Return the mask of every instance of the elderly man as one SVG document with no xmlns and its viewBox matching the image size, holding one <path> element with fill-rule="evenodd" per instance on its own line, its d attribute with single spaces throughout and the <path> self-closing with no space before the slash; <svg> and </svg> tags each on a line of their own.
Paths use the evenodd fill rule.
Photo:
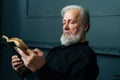
<svg viewBox="0 0 120 80">
<path fill-rule="evenodd" d="M 13 69 L 19 73 L 20 73 L 19 67 L 20 69 L 21 65 L 24 65 L 26 69 L 29 69 L 29 71 L 30 72 L 20 76 L 24 76 L 23 78 L 27 80 L 49 80 L 96 80 L 99 72 L 99 68 L 98 68 L 96 56 L 95 52 L 92 50 L 88 44 L 88 42 L 86 39 L 86 34 L 90 28 L 89 13 L 86 9 L 80 6 L 76 5 L 70 5 L 65 7 L 61 10 L 61 14 L 63 18 L 63 33 L 61 37 L 61 42 L 62 44 L 63 45 L 54 47 L 48 54 L 45 58 L 44 54 L 45 53 L 38 49 L 31 50 L 29 49 L 26 51 L 29 55 L 24 54 L 19 48 L 18 50 L 22 59 L 22 61 L 15 55 L 12 56 L 12 63 Z"/>
</svg>

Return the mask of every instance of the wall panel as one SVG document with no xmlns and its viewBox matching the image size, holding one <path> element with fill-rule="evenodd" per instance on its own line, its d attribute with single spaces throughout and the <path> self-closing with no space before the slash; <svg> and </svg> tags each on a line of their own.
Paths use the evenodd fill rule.
<svg viewBox="0 0 120 80">
<path fill-rule="evenodd" d="M 120 36 L 119 38 L 120 31 L 119 33 L 120 27 L 119 28 L 120 24 L 120 4 L 119 6 L 120 1 L 118 0 L 111 1 L 107 0 L 75 0 L 77 1 L 70 0 L 64 1 L 66 0 L 60 0 L 58 1 L 54 0 L 50 1 L 44 0 L 43 1 L 37 0 L 26 0 L 26 15 L 24 16 L 22 30 L 21 35 L 27 42 L 28 40 L 32 42 L 35 41 L 36 43 L 45 42 L 49 45 L 48 43 L 54 43 L 59 44 L 59 38 L 62 32 L 62 25 L 61 20 L 60 11 L 62 8 L 63 7 L 70 4 L 76 4 L 81 5 L 85 7 L 90 11 L 91 23 L 91 28 L 88 34 L 88 39 L 90 42 L 90 44 L 97 53 L 109 54 L 116 55 L 120 55 Z M 111 3 L 113 4 L 110 4 Z M 27 30 L 28 29 L 30 30 Z M 31 35 L 33 36 L 30 36 Z"/>
</svg>

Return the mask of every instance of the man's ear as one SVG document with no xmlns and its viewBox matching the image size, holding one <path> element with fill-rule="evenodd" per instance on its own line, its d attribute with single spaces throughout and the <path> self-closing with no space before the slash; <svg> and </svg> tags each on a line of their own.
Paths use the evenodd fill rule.
<svg viewBox="0 0 120 80">
<path fill-rule="evenodd" d="M 88 24 L 85 24 L 83 29 L 86 33 L 89 29 L 89 28 Z"/>
</svg>

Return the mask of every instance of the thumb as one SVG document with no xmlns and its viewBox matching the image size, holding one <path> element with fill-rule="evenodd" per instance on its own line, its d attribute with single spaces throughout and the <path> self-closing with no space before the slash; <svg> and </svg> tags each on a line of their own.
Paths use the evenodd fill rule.
<svg viewBox="0 0 120 80">
<path fill-rule="evenodd" d="M 28 56 L 18 47 L 14 47 L 15 49 L 20 55 L 20 56 L 24 57 L 22 56 Z"/>
<path fill-rule="evenodd" d="M 36 54 L 40 56 L 41 56 L 45 54 L 40 50 L 37 48 L 33 50 Z"/>
<path fill-rule="evenodd" d="M 23 56 L 21 55 L 25 53 L 18 47 L 14 47 L 14 48 L 21 56 Z"/>
<path fill-rule="evenodd" d="M 31 49 L 27 49 L 26 51 L 28 55 L 33 55 L 34 53 Z"/>
</svg>

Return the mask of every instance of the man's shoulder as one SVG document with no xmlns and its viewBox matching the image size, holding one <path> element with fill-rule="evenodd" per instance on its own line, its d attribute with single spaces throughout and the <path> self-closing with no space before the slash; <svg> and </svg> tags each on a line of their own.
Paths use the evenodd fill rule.
<svg viewBox="0 0 120 80">
<path fill-rule="evenodd" d="M 59 49 L 63 47 L 61 45 L 57 45 L 53 47 L 52 50 L 57 49 Z"/>
</svg>

